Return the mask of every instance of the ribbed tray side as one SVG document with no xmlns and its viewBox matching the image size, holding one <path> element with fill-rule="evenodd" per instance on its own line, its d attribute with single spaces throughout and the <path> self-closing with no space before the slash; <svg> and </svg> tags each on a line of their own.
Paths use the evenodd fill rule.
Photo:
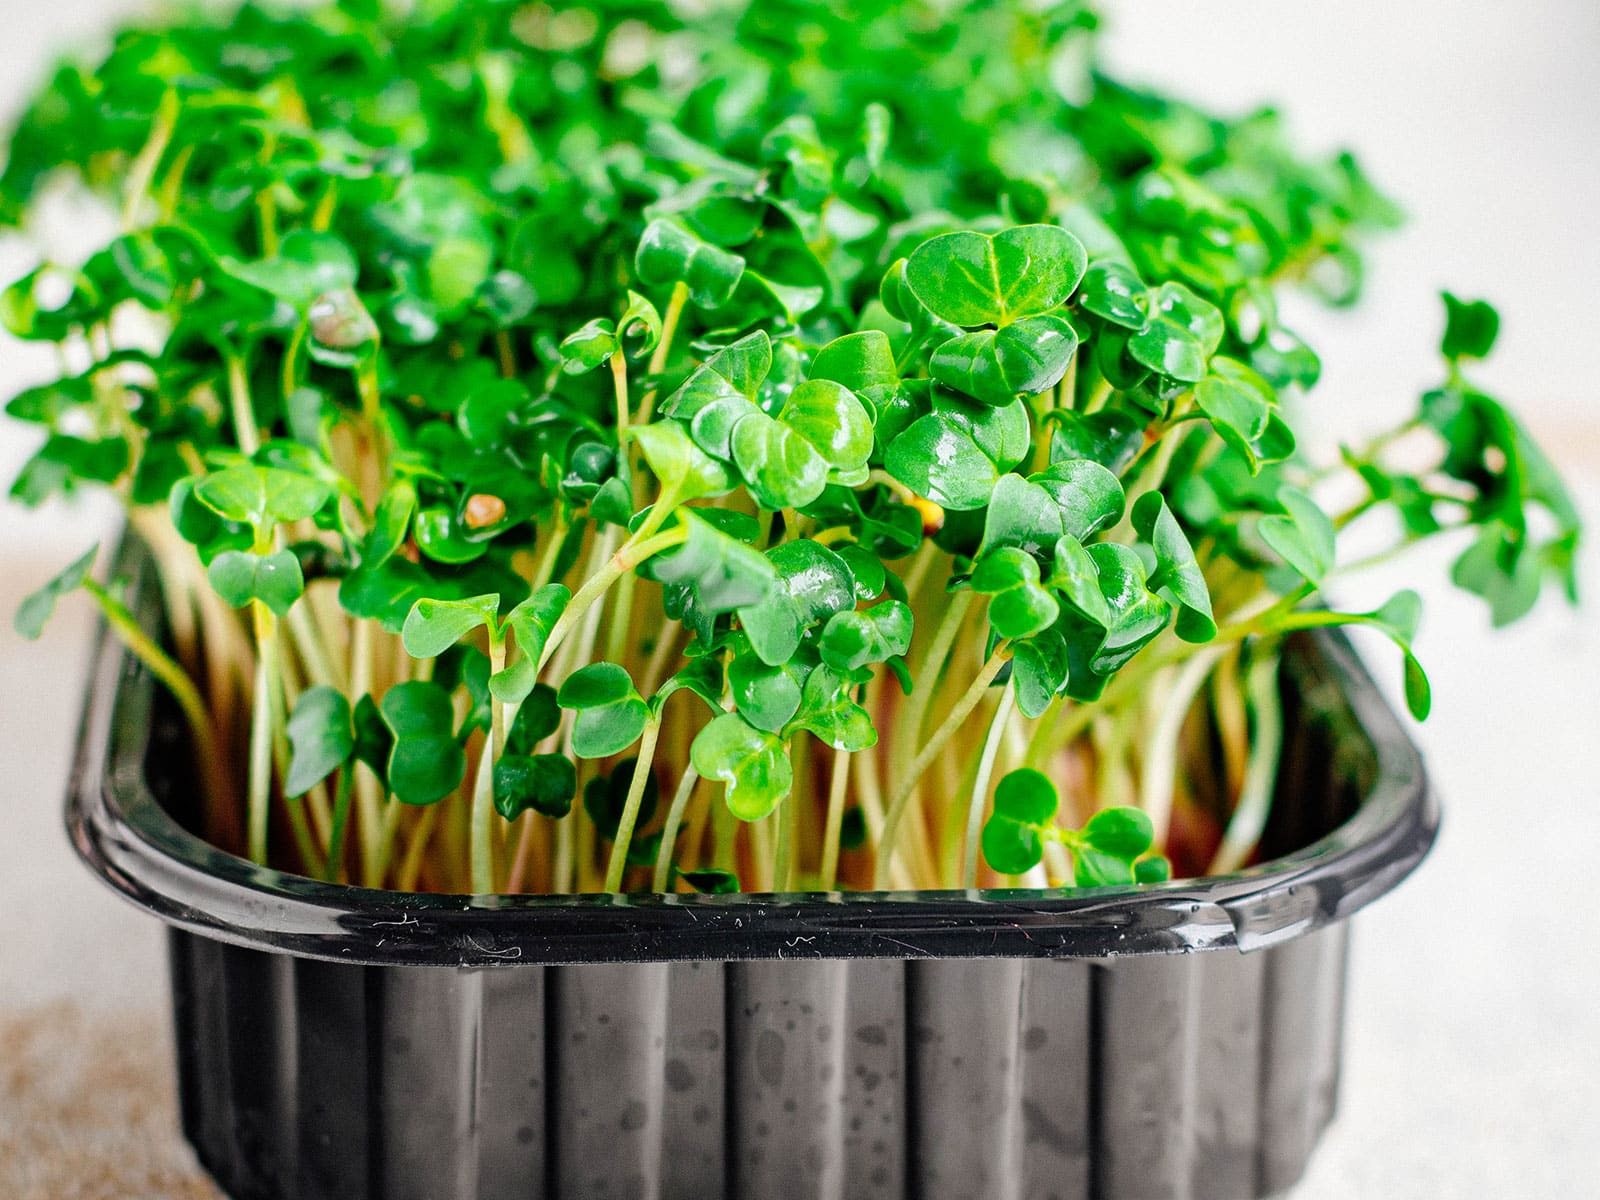
<svg viewBox="0 0 1600 1200">
<path fill-rule="evenodd" d="M 338 965 L 237 948 L 174 929 L 171 944 L 182 1120 L 201 1160 L 235 1200 L 951 1200 L 1246 1200 L 1280 1194 L 1298 1180 L 1336 1104 L 1347 930 L 1343 923 L 1251 955 L 1231 951 L 1109 960 L 816 960 L 453 969 Z"/>
</svg>

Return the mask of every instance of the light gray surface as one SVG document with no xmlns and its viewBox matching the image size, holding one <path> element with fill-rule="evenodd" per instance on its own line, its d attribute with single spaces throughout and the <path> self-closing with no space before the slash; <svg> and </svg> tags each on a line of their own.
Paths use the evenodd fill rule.
<svg viewBox="0 0 1600 1200">
<path fill-rule="evenodd" d="M 1590 951 L 1587 914 L 1600 830 L 1600 617 L 1547 606 L 1523 626 L 1491 638 L 1478 604 L 1442 586 L 1447 546 L 1350 586 L 1351 600 L 1381 599 L 1388 587 L 1421 582 L 1429 610 L 1419 648 L 1436 683 L 1436 713 L 1419 734 L 1448 807 L 1439 849 L 1417 877 L 1356 924 L 1343 1111 L 1294 1200 L 1518 1199 L 1593 1195 L 1599 1158 L 1594 1115 L 1600 1108 L 1600 961 Z M 1403 198 L 1414 222 L 1377 255 L 1366 308 L 1356 315 L 1307 314 L 1300 322 L 1327 364 L 1315 412 L 1331 437 L 1361 429 L 1432 382 L 1438 286 L 1495 296 L 1507 315 L 1502 347 L 1486 379 L 1518 400 L 1556 458 L 1580 479 L 1580 502 L 1593 523 L 1600 515 L 1600 411 L 1583 357 L 1593 342 L 1590 281 L 1600 275 L 1592 205 L 1600 190 L 1600 9 L 1589 0 L 1469 7 L 1440 0 L 1347 0 L 1335 5 L 1279 0 L 1131 0 L 1113 7 L 1112 51 L 1127 70 L 1234 108 L 1274 98 L 1313 145 L 1354 144 L 1377 177 Z M 75 608 L 41 645 L 26 645 L 0 627 L 0 765 L 9 784 L 0 805 L 0 1018 L 71 996 L 92 1014 L 116 1014 L 153 1039 L 165 984 L 157 929 L 93 884 L 69 856 L 58 817 L 90 623 Z M 43 48 L 82 40 L 128 0 L 84 0 L 47 6 L 0 0 L 0 109 L 8 110 L 42 69 Z M 55 512 L 41 519 L 4 506 L 0 511 L 0 607 L 3 611 L 91 540 L 103 516 Z M 46 368 L 10 343 L 0 349 L 0 383 L 7 394 Z M 0 467 L 7 479 L 26 448 L 24 432 L 0 425 Z M 27 251 L 0 243 L 0 274 L 21 271 Z M 1600 562 L 1589 548 L 1582 569 L 1590 597 L 1600 594 Z M 1392 683 L 1391 657 L 1375 646 L 1374 659 Z"/>
</svg>

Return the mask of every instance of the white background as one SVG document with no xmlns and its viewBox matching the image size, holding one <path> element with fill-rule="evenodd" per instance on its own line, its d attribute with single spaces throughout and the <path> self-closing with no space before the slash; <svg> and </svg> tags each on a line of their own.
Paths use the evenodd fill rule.
<svg viewBox="0 0 1600 1200">
<path fill-rule="evenodd" d="M 1447 806 L 1444 836 L 1420 874 L 1356 922 L 1344 1108 L 1295 1200 L 1512 1200 L 1594 1195 L 1600 1159 L 1600 983 L 1589 913 L 1600 828 L 1600 616 L 1548 604 L 1522 626 L 1491 637 L 1479 604 L 1443 584 L 1450 546 L 1351 585 L 1351 601 L 1379 600 L 1397 585 L 1419 586 L 1429 600 L 1420 651 L 1436 683 L 1436 713 L 1418 733 Z M 1387 418 L 1437 378 L 1438 288 L 1493 298 L 1505 316 L 1501 345 L 1483 380 L 1513 400 L 1573 480 L 1592 523 L 1600 514 L 1600 412 L 1593 368 L 1600 345 L 1600 7 L 1591 0 L 1531 0 L 1515 5 L 1417 0 L 1131 0 L 1111 6 L 1109 50 L 1119 70 L 1232 111 L 1274 101 L 1311 148 L 1355 147 L 1371 174 L 1403 203 L 1412 221 L 1374 254 L 1367 302 L 1356 315 L 1295 310 L 1299 327 L 1324 356 L 1324 379 L 1313 397 L 1314 418 L 1328 438 L 1350 435 Z M 44 644 L 25 645 L 0 625 L 0 632 L 0 986 L 0 1031 L 64 997 L 155 1034 L 165 985 L 158 929 L 99 890 L 69 857 L 58 816 L 90 625 L 82 611 L 68 612 Z M 0 111 L 10 112 L 40 75 L 48 52 L 84 43 L 131 6 L 123 0 L 0 1 Z M 0 506 L 0 608 L 4 609 L 88 544 L 102 524 L 96 511 L 33 513 Z M 8 395 L 48 366 L 8 342 L 0 346 L 0 390 Z M 0 424 L 0 466 L 7 481 L 29 446 L 25 430 Z M 0 243 L 0 271 L 8 279 L 27 267 L 28 249 Z M 1586 546 L 1582 572 L 1591 600 L 1600 589 L 1596 554 Z M 1391 656 L 1372 648 L 1381 675 L 1392 684 Z"/>
</svg>

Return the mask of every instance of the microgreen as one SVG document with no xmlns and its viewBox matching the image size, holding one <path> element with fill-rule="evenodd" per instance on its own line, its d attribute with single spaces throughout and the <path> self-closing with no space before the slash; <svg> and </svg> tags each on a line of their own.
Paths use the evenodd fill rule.
<svg viewBox="0 0 1600 1200">
<path fill-rule="evenodd" d="M 1504 624 L 1531 610 L 1552 579 L 1571 593 L 1579 517 L 1554 468 L 1511 412 L 1469 379 L 1500 331 L 1491 305 L 1446 294 L 1440 384 L 1369 443 L 1316 459 L 1296 436 L 1298 401 L 1318 383 L 1321 360 L 1284 319 L 1291 289 L 1340 306 L 1357 301 L 1365 246 L 1396 214 L 1351 160 L 1302 157 L 1269 111 L 1235 119 L 1115 82 L 1097 59 L 1094 14 L 1081 5 L 955 3 L 605 6 L 568 28 L 495 0 L 402 6 L 329 1 L 197 16 L 118 39 L 96 65 L 63 67 L 17 123 L 0 183 L 0 223 L 23 223 L 64 182 L 116 208 L 119 232 L 87 257 L 41 260 L 0 294 L 0 320 L 15 338 L 55 344 L 63 369 L 6 405 L 39 438 L 11 493 L 28 505 L 92 487 L 116 488 L 158 555 L 175 654 L 154 643 L 86 554 L 22 605 L 16 627 L 35 637 L 59 602 L 83 592 L 179 700 L 201 747 L 213 809 L 245 811 L 242 853 L 335 880 L 470 892 L 972 885 L 1125 885 L 1166 879 L 1169 812 L 1121 807 L 1125 794 L 1221 795 L 1237 780 L 1171 787 L 1176 773 L 1251 757 L 1286 637 L 1319 626 L 1367 626 L 1400 648 L 1409 708 L 1428 711 L 1412 592 L 1370 612 L 1340 607 L 1343 531 L 1377 509 L 1397 514 L 1402 542 L 1458 536 L 1452 577 Z M 1181 755 L 1156 742 L 1177 682 L 1201 670 L 1228 728 L 1188 721 Z M 1096 779 L 1069 826 L 1052 779 Z M 249 713 L 235 712 L 234 679 L 251 680 Z M 1189 836 L 1180 870 L 1207 866 Z"/>
</svg>

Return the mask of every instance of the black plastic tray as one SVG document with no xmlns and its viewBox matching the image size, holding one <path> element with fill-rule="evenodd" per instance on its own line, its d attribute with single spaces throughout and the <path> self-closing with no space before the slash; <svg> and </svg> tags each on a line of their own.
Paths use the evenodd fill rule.
<svg viewBox="0 0 1600 1200">
<path fill-rule="evenodd" d="M 1296 1182 L 1337 1103 L 1349 915 L 1408 875 L 1432 844 L 1438 817 L 1415 747 L 1340 637 L 1297 643 L 1284 682 L 1289 732 L 1268 846 L 1306 846 L 1234 876 L 1133 889 L 637 898 L 461 897 L 394 894 L 326 884 L 254 866 L 194 838 L 162 806 L 182 807 L 185 746 L 172 738 L 147 676 L 109 641 L 97 657 L 67 814 L 76 849 L 113 888 L 169 923 L 183 1127 L 207 1168 L 238 1200 L 788 1200 L 1231 1200 L 1276 1195 Z M 155 628 L 160 616 L 147 586 L 140 612 Z M 137 546 L 124 549 L 124 568 L 140 572 Z"/>
</svg>

